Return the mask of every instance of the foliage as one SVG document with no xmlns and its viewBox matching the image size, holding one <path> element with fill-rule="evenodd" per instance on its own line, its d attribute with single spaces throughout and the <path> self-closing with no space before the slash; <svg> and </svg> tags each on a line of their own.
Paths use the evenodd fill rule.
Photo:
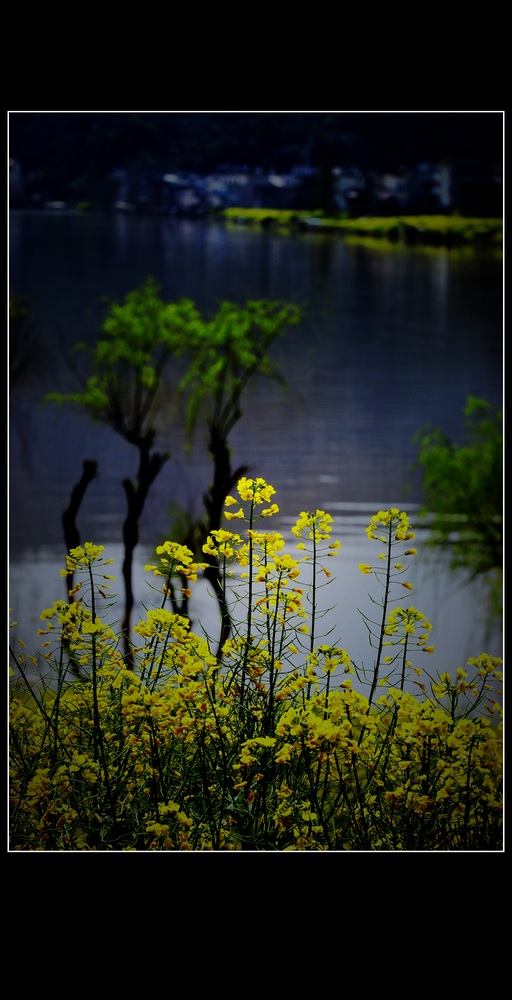
<svg viewBox="0 0 512 1000">
<path fill-rule="evenodd" d="M 272 224 L 284 228 L 305 228 L 312 231 L 322 231 L 363 238 L 375 238 L 417 244 L 425 244 L 443 246 L 482 246 L 498 249 L 503 248 L 503 220 L 498 218 L 472 218 L 455 215 L 391 216 L 362 216 L 349 219 L 345 213 L 330 215 L 321 211 L 314 211 L 233 207 L 223 210 L 223 217 L 229 222 L 266 225 Z"/>
<path fill-rule="evenodd" d="M 300 307 L 290 303 L 265 300 L 250 301 L 243 306 L 226 301 L 220 303 L 217 313 L 210 319 L 190 331 L 189 348 L 191 362 L 181 383 L 182 388 L 188 390 L 187 427 L 190 433 L 195 428 L 199 409 L 206 402 L 208 406 L 207 424 L 218 428 L 218 433 L 225 439 L 241 415 L 240 400 L 245 387 L 253 375 L 260 374 L 283 383 L 283 379 L 268 353 L 271 346 L 284 329 L 299 322 L 301 315 Z"/>
<path fill-rule="evenodd" d="M 362 564 L 359 569 L 378 583 L 377 615 L 365 619 L 377 658 L 368 676 L 333 637 L 318 636 L 322 618 L 319 596 L 332 575 L 327 562 L 338 554 L 340 542 L 331 540 L 332 518 L 325 511 L 302 512 L 292 530 L 298 541 L 295 556 L 266 521 L 278 511 L 274 488 L 261 479 L 242 478 L 224 506 L 229 528 L 212 531 L 203 548 L 218 557 L 235 628 L 219 660 L 212 652 L 211 637 L 192 634 L 188 620 L 167 608 L 171 581 L 186 579 L 190 588 L 203 568 L 185 546 L 168 541 L 156 549 L 157 561 L 145 569 L 153 575 L 158 600 L 137 626 L 132 670 L 127 665 L 109 616 L 115 609 L 102 547 L 87 543 L 70 552 L 61 574 L 84 578 L 75 586 L 74 603 L 56 602 L 42 613 L 43 654 L 50 673 L 31 688 L 27 671 L 32 658 L 19 651 L 12 653 L 10 752 L 10 818 L 12 851 L 162 851 L 502 850 L 502 763 L 499 691 L 501 661 L 485 653 L 455 671 L 419 683 L 419 698 L 407 692 L 404 678 L 423 674 L 411 657 L 429 657 L 431 625 L 416 608 L 399 606 L 400 595 L 410 591 L 403 559 L 416 554 L 407 514 L 394 508 L 376 513 L 366 531 L 370 542 L 380 548 L 375 566 Z M 352 676 L 370 688 L 369 696 L 353 689 Z"/>
<path fill-rule="evenodd" d="M 501 578 L 503 563 L 503 421 L 502 412 L 484 400 L 471 396 L 467 400 L 465 411 L 466 440 L 464 444 L 457 445 L 438 427 L 425 427 L 415 436 L 419 451 L 417 465 L 421 470 L 424 501 L 421 514 L 429 518 L 432 544 L 451 547 L 453 568 L 466 567 L 470 569 L 472 576 L 482 575 L 494 583 L 493 595 L 496 613 L 500 613 Z"/>
<path fill-rule="evenodd" d="M 185 413 L 186 428 L 190 439 L 195 429 L 199 412 L 204 412 L 208 430 L 208 446 L 214 465 L 214 479 L 204 498 L 207 513 L 206 524 L 191 526 L 192 536 L 202 535 L 203 542 L 208 531 L 219 526 L 223 499 L 246 468 L 231 469 L 228 435 L 241 415 L 241 398 L 248 381 L 257 374 L 281 378 L 268 356 L 269 347 L 285 327 L 300 321 L 300 308 L 291 304 L 266 301 L 249 301 L 244 306 L 222 301 L 212 319 L 203 318 L 191 300 L 183 299 L 176 303 L 165 303 L 153 278 L 149 278 L 140 287 L 129 293 L 121 303 L 111 302 L 92 356 L 92 373 L 79 393 L 48 393 L 46 401 L 78 405 L 95 420 L 105 424 L 138 449 L 138 467 L 136 481 L 126 478 L 123 482 L 127 503 L 127 514 L 123 525 L 125 600 L 124 626 L 126 651 L 129 656 L 129 631 L 134 600 L 132 581 L 133 554 L 139 539 L 139 525 L 148 493 L 170 454 L 151 451 L 156 438 L 155 413 L 158 404 L 165 415 L 164 432 L 168 434 L 172 416 L 170 400 Z M 184 358 L 185 370 L 175 375 L 173 390 L 162 395 L 162 383 L 166 367 L 171 358 L 175 365 Z M 209 576 L 220 598 L 217 564 L 212 560 Z M 226 634 L 229 628 L 228 615 L 224 607 Z M 76 515 L 76 504 L 70 508 Z"/>
<path fill-rule="evenodd" d="M 206 513 L 205 523 L 198 522 L 189 534 L 189 538 L 202 537 L 203 542 L 208 533 L 220 529 L 224 499 L 240 477 L 248 471 L 246 465 L 232 469 L 229 435 L 242 414 L 241 403 L 242 395 L 249 381 L 257 374 L 272 378 L 283 384 L 284 380 L 269 355 L 270 347 L 286 328 L 299 322 L 302 314 L 300 307 L 290 303 L 275 301 L 247 301 L 244 307 L 228 302 L 222 302 L 215 316 L 194 332 L 191 339 L 192 361 L 181 384 L 183 389 L 188 390 L 187 431 L 192 436 L 200 411 L 205 419 L 208 433 L 208 447 L 213 463 L 213 479 L 203 497 Z M 214 551 L 209 551 L 206 575 L 213 586 L 219 602 L 222 624 L 216 656 L 221 656 L 224 644 L 230 633 L 232 624 L 223 589 L 218 559 Z"/>
<path fill-rule="evenodd" d="M 192 301 L 183 299 L 176 303 L 164 303 L 160 297 L 158 286 L 150 277 L 138 288 L 127 294 L 121 303 L 107 301 L 108 311 L 92 354 L 92 372 L 81 391 L 73 393 L 50 393 L 45 397 L 48 402 L 75 404 L 86 411 L 95 421 L 108 425 L 128 442 L 138 445 L 143 441 L 152 444 L 157 432 L 150 420 L 165 368 L 171 357 L 181 357 L 185 352 L 190 331 L 200 320 L 200 316 Z M 78 344 L 77 350 L 84 351 L 84 344 Z"/>
<path fill-rule="evenodd" d="M 138 450 L 138 465 L 136 481 L 126 477 L 123 482 L 127 505 L 127 513 L 123 524 L 125 603 L 123 625 L 126 656 L 131 657 L 129 638 L 131 615 L 134 603 L 132 576 L 134 552 L 139 540 L 139 524 L 149 490 L 169 457 L 169 453 L 151 452 L 156 436 L 154 417 L 155 406 L 165 367 L 170 357 L 178 357 L 184 353 L 188 331 L 201 320 L 193 303 L 185 298 L 177 303 L 165 303 L 160 299 L 156 283 L 150 277 L 141 287 L 129 293 L 121 304 L 111 302 L 92 356 L 93 371 L 81 392 L 66 394 L 50 392 L 45 399 L 51 402 L 77 404 L 95 420 L 106 424 Z"/>
</svg>

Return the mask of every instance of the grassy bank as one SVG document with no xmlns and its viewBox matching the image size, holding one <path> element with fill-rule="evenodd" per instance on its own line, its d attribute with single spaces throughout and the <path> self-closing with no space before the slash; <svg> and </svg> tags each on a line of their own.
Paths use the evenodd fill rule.
<svg viewBox="0 0 512 1000">
<path fill-rule="evenodd" d="M 437 215 L 370 217 L 348 218 L 342 216 L 330 217 L 321 212 L 307 212 L 288 210 L 253 208 L 228 208 L 221 214 L 228 223 L 310 232 L 330 232 L 334 234 L 382 239 L 410 244 L 425 244 L 443 246 L 457 246 L 474 245 L 500 249 L 503 242 L 503 221 L 499 218 L 495 219 Z"/>
</svg>

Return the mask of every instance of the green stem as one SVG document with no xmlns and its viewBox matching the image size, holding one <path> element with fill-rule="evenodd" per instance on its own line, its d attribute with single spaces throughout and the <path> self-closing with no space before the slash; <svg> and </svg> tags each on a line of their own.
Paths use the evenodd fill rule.
<svg viewBox="0 0 512 1000">
<path fill-rule="evenodd" d="M 400 686 L 400 690 L 403 692 L 405 684 L 405 678 L 406 660 L 408 641 L 408 637 L 406 632 L 405 634 L 405 640 L 403 653 L 402 660 L 401 681 Z"/>
<path fill-rule="evenodd" d="M 242 668 L 241 688 L 240 697 L 240 706 L 243 706 L 245 690 L 245 680 L 249 651 L 249 647 L 251 640 L 252 616 L 253 582 L 253 540 L 252 535 L 254 515 L 254 499 L 252 499 L 251 504 L 249 522 L 249 571 L 248 594 L 247 631 Z"/>
<path fill-rule="evenodd" d="M 269 690 L 269 700 L 267 718 L 266 734 L 269 735 L 273 734 L 274 728 L 274 695 L 277 670 L 275 666 L 277 621 L 279 608 L 278 607 L 281 584 L 281 574 L 277 581 L 276 600 L 276 605 L 272 628 L 270 650 L 270 667 Z M 281 639 L 283 639 L 285 627 L 283 622 Z"/>
<path fill-rule="evenodd" d="M 471 760 L 474 743 L 474 739 L 472 739 L 470 743 L 468 755 L 466 774 L 465 803 L 464 809 L 463 838 L 463 848 L 466 849 L 467 847 L 468 832 L 470 816 L 471 799 L 470 795 L 471 775 Z"/>
<path fill-rule="evenodd" d="M 368 713 L 370 708 L 377 685 L 379 676 L 381 659 L 383 649 L 385 626 L 390 588 L 391 566 L 392 544 L 392 522 L 389 523 L 388 530 L 388 543 L 385 590 L 385 594 L 382 606 L 382 615 L 378 649 L 370 692 L 368 700 Z"/>
<path fill-rule="evenodd" d="M 313 523 L 313 564 L 312 587 L 312 593 L 311 602 L 312 606 L 311 621 L 310 654 L 314 652 L 315 635 L 316 603 L 316 563 L 317 559 L 316 542 L 316 527 Z M 309 681 L 307 687 L 307 699 L 309 699 L 311 694 L 311 681 Z"/>
<path fill-rule="evenodd" d="M 311 626 L 310 651 L 312 653 L 314 649 L 315 635 L 316 603 L 316 564 L 317 560 L 316 539 L 316 526 L 313 526 L 313 566 L 312 589 L 312 603 Z"/>
<path fill-rule="evenodd" d="M 110 804 L 112 816 L 112 822 L 115 822 L 115 806 L 110 785 L 107 760 L 102 736 L 99 707 L 98 690 L 98 667 L 97 658 L 96 637 L 94 632 L 91 637 L 92 657 L 92 682 L 93 704 L 93 759 L 97 762 L 100 758 L 107 795 Z M 88 567 L 91 592 L 91 609 L 92 621 L 94 624 L 96 617 L 96 607 L 94 585 L 94 579 L 90 562 Z"/>
</svg>

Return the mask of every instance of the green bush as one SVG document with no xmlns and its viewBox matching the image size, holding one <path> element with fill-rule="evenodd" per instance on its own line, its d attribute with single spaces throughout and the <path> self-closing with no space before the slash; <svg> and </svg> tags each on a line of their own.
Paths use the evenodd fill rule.
<svg viewBox="0 0 512 1000">
<path fill-rule="evenodd" d="M 417 434 L 418 458 L 416 467 L 420 469 L 424 501 L 420 514 L 429 524 L 432 545 L 450 549 L 451 564 L 454 569 L 462 567 L 469 569 L 473 578 L 480 576 L 489 584 L 491 614 L 498 618 L 502 613 L 503 524 L 503 416 L 501 411 L 484 400 L 469 395 L 465 409 L 465 441 L 461 444 L 454 443 L 439 427 L 425 427 Z"/>
</svg>

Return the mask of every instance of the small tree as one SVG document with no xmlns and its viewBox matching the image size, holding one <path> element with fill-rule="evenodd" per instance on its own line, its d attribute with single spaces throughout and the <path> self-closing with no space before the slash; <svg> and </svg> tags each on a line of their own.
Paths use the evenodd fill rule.
<svg viewBox="0 0 512 1000">
<path fill-rule="evenodd" d="M 206 522 L 196 532 L 204 541 L 211 532 L 220 529 L 225 498 L 239 479 L 247 472 L 247 466 L 232 467 L 229 434 L 242 416 L 241 399 L 246 386 L 253 377 L 260 375 L 274 379 L 284 385 L 284 380 L 277 367 L 269 357 L 269 350 L 277 338 L 286 328 L 299 322 L 303 313 L 298 305 L 278 301 L 261 300 L 248 302 L 243 306 L 226 301 L 221 302 L 217 313 L 208 321 L 194 326 L 190 342 L 191 361 L 180 387 L 188 393 L 187 416 L 187 428 L 189 439 L 193 436 L 199 417 L 205 420 L 208 434 L 208 449 L 213 461 L 213 479 L 203 498 L 206 511 Z M 222 624 L 217 656 L 230 632 L 230 620 L 225 601 L 218 561 L 211 554 L 205 575 L 212 583 L 220 603 Z"/>
<path fill-rule="evenodd" d="M 265 301 L 247 302 L 244 307 L 223 301 L 213 319 L 205 320 L 190 300 L 183 299 L 176 303 L 163 303 L 155 281 L 150 278 L 119 303 L 108 301 L 109 310 L 92 353 L 92 372 L 79 393 L 50 393 L 46 401 L 79 405 L 96 422 L 105 423 L 138 451 L 137 479 L 124 478 L 123 483 L 128 511 L 123 525 L 125 606 L 123 629 L 126 657 L 131 662 L 130 625 L 134 601 L 132 578 L 134 552 L 139 540 L 139 524 L 150 488 L 170 455 L 153 449 L 157 434 L 155 426 L 156 405 L 165 369 L 170 359 L 185 358 L 185 375 L 176 376 L 174 398 L 184 406 L 188 434 L 191 439 L 200 416 L 206 420 L 208 431 L 208 447 L 214 463 L 213 481 L 205 495 L 206 521 L 190 525 L 196 546 L 200 547 L 212 530 L 220 527 L 225 497 L 246 469 L 244 465 L 233 471 L 228 440 L 232 428 L 242 415 L 241 396 L 249 380 L 258 373 L 284 381 L 268 357 L 269 347 L 285 327 L 299 321 L 302 312 L 296 305 Z M 230 624 L 216 560 L 213 556 L 205 574 L 211 581 L 221 605 L 223 626 L 219 649 L 229 631 Z M 74 531 L 77 505 L 71 505 Z"/>
<path fill-rule="evenodd" d="M 164 303 L 159 296 L 157 284 L 150 278 L 139 288 L 129 293 L 121 303 L 109 302 L 109 310 L 92 353 L 92 372 L 81 391 L 67 394 L 51 393 L 46 397 L 47 401 L 75 404 L 87 412 L 95 422 L 105 423 L 138 451 L 138 466 L 136 479 L 124 478 L 123 483 L 127 504 L 127 512 L 123 526 L 124 558 L 122 571 L 125 589 L 125 608 L 123 627 L 126 657 L 130 659 L 130 622 L 134 602 L 132 578 L 133 555 L 139 540 L 139 523 L 150 488 L 170 455 L 153 449 L 156 437 L 154 422 L 155 406 L 165 368 L 170 358 L 183 354 L 191 331 L 200 318 L 192 301 L 184 299 L 176 303 Z"/>
</svg>

